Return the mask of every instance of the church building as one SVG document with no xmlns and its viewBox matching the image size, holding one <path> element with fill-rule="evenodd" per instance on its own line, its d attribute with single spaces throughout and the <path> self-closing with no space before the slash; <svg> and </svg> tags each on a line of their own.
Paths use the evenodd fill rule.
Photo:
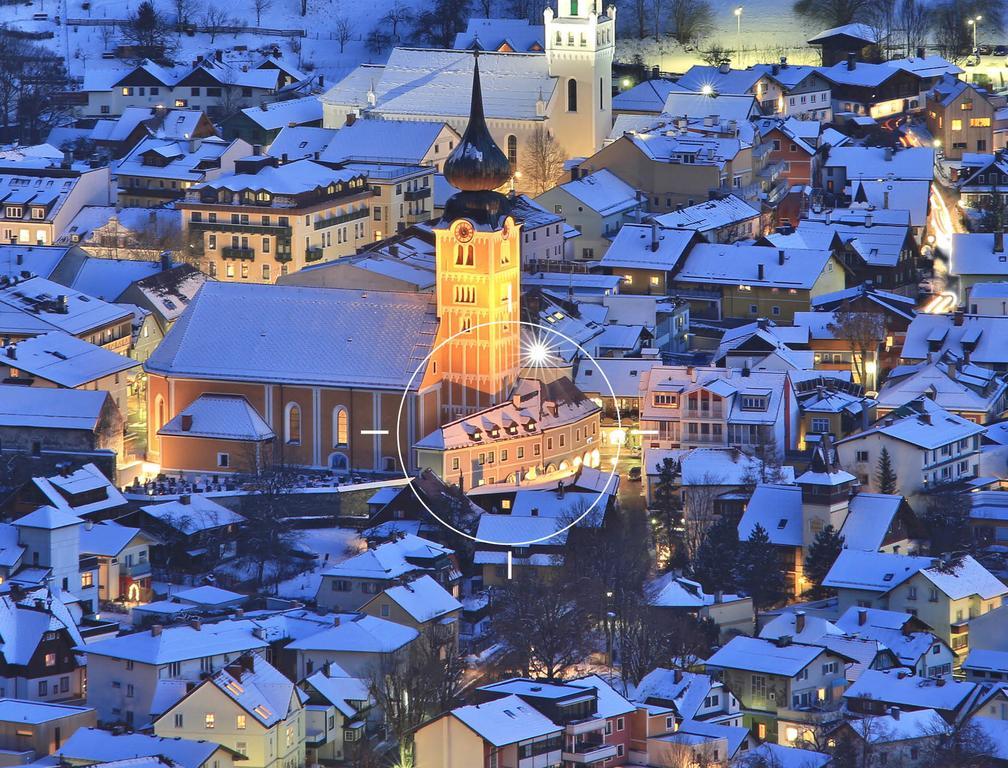
<svg viewBox="0 0 1008 768">
<path fill-rule="evenodd" d="M 435 292 L 364 291 L 356 289 L 207 282 L 147 362 L 149 459 L 164 470 L 224 474 L 276 463 L 349 472 L 414 473 L 419 448 L 446 460 L 455 477 L 444 477 L 444 461 L 426 461 L 447 480 L 471 483 L 497 476 L 484 474 L 479 450 L 456 450 L 446 457 L 437 450 L 438 435 L 445 429 L 472 437 L 473 448 L 482 440 L 463 425 L 499 423 L 500 431 L 488 426 L 485 443 L 509 442 L 514 421 L 528 438 L 509 460 L 500 481 L 596 463 L 599 409 L 567 380 L 540 385 L 522 364 L 522 326 L 520 321 L 520 225 L 511 214 L 514 198 L 496 191 L 513 173 L 484 116 L 480 72 L 485 54 L 465 53 L 473 61 L 470 118 L 462 138 L 444 163 L 445 179 L 459 191 L 447 201 L 443 218 L 435 226 Z"/>
<path fill-rule="evenodd" d="M 560 0 L 557 14 L 550 6 L 545 9 L 540 45 L 538 27 L 523 29 L 520 44 L 516 33 L 502 39 L 479 31 L 498 25 L 511 31 L 514 21 L 479 19 L 470 24 L 471 33 L 458 35 L 457 48 L 481 50 L 480 67 L 486 92 L 485 107 L 487 124 L 498 146 L 505 148 L 512 171 L 521 167 L 523 145 L 538 125 L 545 127 L 558 141 L 568 157 L 589 157 L 599 149 L 612 126 L 612 73 L 616 28 L 616 7 L 602 7 L 603 0 Z M 473 58 L 469 50 L 396 47 L 385 65 L 363 64 L 323 94 L 323 125 L 335 129 L 356 118 L 441 121 L 461 132 L 467 121 L 465 90 L 472 78 Z"/>
</svg>

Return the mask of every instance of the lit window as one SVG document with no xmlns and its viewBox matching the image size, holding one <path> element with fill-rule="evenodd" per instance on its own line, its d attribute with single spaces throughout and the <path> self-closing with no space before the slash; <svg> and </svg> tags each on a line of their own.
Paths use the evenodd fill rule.
<svg viewBox="0 0 1008 768">
<path fill-rule="evenodd" d="M 236 718 L 236 730 L 246 730 L 246 715 L 242 714 L 238 714 Z"/>
<path fill-rule="evenodd" d="M 213 729 L 215 726 L 215 713 L 205 713 L 205 729 Z"/>
<path fill-rule="evenodd" d="M 45 666 L 51 667 L 56 665 L 56 653 L 46 653 L 45 656 Z"/>
</svg>

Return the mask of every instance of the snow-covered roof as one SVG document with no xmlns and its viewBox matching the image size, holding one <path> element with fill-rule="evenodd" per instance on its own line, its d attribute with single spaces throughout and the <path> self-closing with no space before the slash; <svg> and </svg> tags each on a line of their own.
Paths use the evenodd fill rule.
<svg viewBox="0 0 1008 768">
<path fill-rule="evenodd" d="M 0 722 L 6 723 L 38 725 L 62 718 L 91 712 L 93 708 L 51 702 L 35 701 L 25 699 L 7 698 L 0 698 Z"/>
<path fill-rule="evenodd" d="M 282 127 L 269 146 L 267 154 L 282 159 L 285 155 L 288 161 L 303 158 L 313 158 L 319 156 L 337 133 L 337 129 L 303 126 L 295 126 Z"/>
<path fill-rule="evenodd" d="M 783 546 L 801 547 L 803 542 L 802 496 L 800 487 L 796 485 L 768 485 L 757 485 L 738 525 L 738 535 L 740 540 L 747 540 L 759 524 L 766 530 L 772 544 Z"/>
<path fill-rule="evenodd" d="M 353 653 L 390 653 L 408 644 L 418 637 L 418 632 L 411 628 L 383 619 L 364 614 L 339 614 L 335 619 L 332 627 L 296 639 L 285 647 L 292 650 L 342 652 Z"/>
<path fill-rule="evenodd" d="M 925 450 L 938 448 L 944 445 L 984 433 L 983 427 L 960 416 L 948 412 L 925 396 L 921 396 L 892 411 L 865 431 L 854 434 L 837 442 L 837 444 L 858 440 L 873 434 L 882 434 L 888 437 L 905 442 Z"/>
<path fill-rule="evenodd" d="M 465 30 L 457 33 L 453 48 L 461 50 L 470 50 L 478 47 L 479 51 L 529 52 L 543 52 L 545 47 L 545 27 L 541 24 L 532 24 L 526 19 L 496 18 L 470 18 Z"/>
<path fill-rule="evenodd" d="M 212 685 L 242 708 L 265 728 L 270 728 L 284 721 L 292 711 L 297 710 L 302 694 L 290 680 L 257 653 L 253 652 L 244 654 L 209 678 L 203 685 Z"/>
<path fill-rule="evenodd" d="M 145 534 L 141 534 L 140 529 L 122 525 L 110 520 L 84 526 L 80 531 L 80 554 L 92 554 L 111 557 L 115 557 L 139 535 L 149 540 Z"/>
<path fill-rule="evenodd" d="M 891 59 L 883 63 L 889 66 L 909 72 L 923 78 L 939 77 L 945 75 L 962 75 L 965 70 L 941 56 L 933 54 L 922 57 L 915 57 L 911 56 L 902 58 Z"/>
<path fill-rule="evenodd" d="M 615 236 L 601 261 L 600 266 L 613 269 L 627 268 L 636 269 L 651 269 L 671 271 L 680 263 L 696 235 L 694 230 L 666 228 L 658 225 L 632 224 L 625 224 Z"/>
<path fill-rule="evenodd" d="M 322 162 L 343 162 L 349 160 L 373 160 L 377 158 L 390 162 L 421 164 L 432 150 L 439 136 L 446 127 L 444 123 L 434 121 L 404 120 L 360 119 L 351 125 L 340 128 L 319 156 Z M 458 135 L 452 130 L 451 136 L 457 143 Z M 443 150 L 449 150 L 446 143 Z"/>
<path fill-rule="evenodd" d="M 245 600 L 245 595 L 210 585 L 204 585 L 175 592 L 171 597 L 180 602 L 204 606 L 216 606 L 227 605 Z"/>
<path fill-rule="evenodd" d="M 928 653 L 941 642 L 930 632 L 910 630 L 907 625 L 915 621 L 909 614 L 879 609 L 849 607 L 834 624 L 849 635 L 877 640 L 894 652 L 902 664 L 915 667 L 921 657 Z"/>
<path fill-rule="evenodd" d="M 563 184 L 559 187 L 585 206 L 602 216 L 607 216 L 632 210 L 638 205 L 636 190 L 608 169 L 601 169 L 578 179 Z"/>
<path fill-rule="evenodd" d="M 977 364 L 960 360 L 950 351 L 938 359 L 898 367 L 892 370 L 877 395 L 879 405 L 888 409 L 894 409 L 926 393 L 928 397 L 944 409 L 955 412 L 988 412 L 998 410 L 1006 388 L 1005 379 L 993 370 Z"/>
<path fill-rule="evenodd" d="M 598 717 L 610 718 L 628 714 L 635 711 L 636 707 L 625 697 L 615 691 L 611 685 L 596 674 L 591 674 L 583 677 L 567 680 L 565 684 L 572 687 L 590 689 L 594 688 L 597 696 L 596 701 L 596 713 Z"/>
<path fill-rule="evenodd" d="M 943 353 L 951 351 L 959 358 L 964 357 L 964 346 L 969 348 L 971 362 L 1000 368 L 1008 362 L 1008 350 L 1002 340 L 1008 336 L 1008 317 L 1003 316 L 959 315 L 951 314 L 945 315 L 920 313 L 913 320 L 907 329 L 901 357 L 907 360 L 925 360 L 930 352 Z"/>
<path fill-rule="evenodd" d="M 970 232 L 968 233 L 953 233 L 951 237 L 951 249 L 949 263 L 950 274 L 957 276 L 994 276 L 1002 279 L 1008 277 L 1008 255 L 1004 250 L 996 251 L 994 234 L 985 232 Z"/>
<path fill-rule="evenodd" d="M 840 530 L 845 548 L 875 552 L 879 550 L 904 500 L 902 496 L 885 494 L 860 492 L 851 498 L 847 516 Z"/>
<path fill-rule="evenodd" d="M 244 517 L 211 499 L 199 494 L 189 496 L 188 501 L 182 499 L 147 505 L 140 507 L 142 511 L 184 534 L 189 535 L 212 529 L 244 522 Z"/>
<path fill-rule="evenodd" d="M 107 392 L 7 385 L 0 384 L 0 426 L 11 427 L 29 427 L 40 429 L 96 430 L 105 404 L 110 397 Z"/>
<path fill-rule="evenodd" d="M 789 747 L 769 742 L 765 742 L 748 751 L 739 760 L 737 764 L 738 768 L 761 768 L 770 764 L 776 768 L 822 768 L 828 764 L 831 759 L 830 755 L 816 751 L 794 747 Z"/>
<path fill-rule="evenodd" d="M 280 285 L 247 285 L 207 282 L 145 365 L 152 372 L 224 380 L 243 380 L 339 386 L 362 385 L 401 392 L 430 352 L 438 324 L 431 297 L 427 294 L 365 291 Z M 218 332 L 221 327 L 233 328 L 232 344 L 220 345 Z"/>
<path fill-rule="evenodd" d="M 461 610 L 462 604 L 429 575 L 425 574 L 415 580 L 387 588 L 382 593 L 392 600 L 416 621 L 422 623 L 441 618 L 454 611 Z"/>
<path fill-rule="evenodd" d="M 273 130 L 320 121 L 322 120 L 322 103 L 315 95 L 292 99 L 266 103 L 253 107 L 242 109 L 242 113 L 252 121 L 265 130 Z"/>
<path fill-rule="evenodd" d="M 897 179 L 902 180 L 934 180 L 934 149 L 929 147 L 910 147 L 887 153 L 887 149 L 882 147 L 854 146 L 830 147 L 828 155 L 823 162 L 823 168 L 844 168 L 848 184 L 862 179 L 875 180 Z M 897 72 L 883 65 L 858 65 L 883 67 L 890 76 Z"/>
<path fill-rule="evenodd" d="M 788 677 L 793 677 L 814 661 L 826 650 L 822 647 L 797 643 L 781 644 L 768 640 L 741 635 L 733 637 L 730 641 L 715 652 L 706 662 L 706 667 L 736 669 Z"/>
<path fill-rule="evenodd" d="M 751 147 L 750 143 L 739 138 L 707 135 L 697 129 L 685 132 L 659 131 L 627 133 L 620 140 L 629 141 L 649 159 L 660 163 L 702 165 L 723 168 L 743 150 Z"/>
<path fill-rule="evenodd" d="M 25 515 L 15 520 L 14 525 L 27 528 L 37 528 L 47 530 L 53 530 L 71 526 L 82 525 L 84 521 L 75 515 L 48 505 L 44 505 Z"/>
<path fill-rule="evenodd" d="M 339 578 L 358 578 L 384 580 L 393 579 L 424 569 L 424 565 L 409 560 L 419 560 L 423 561 L 453 554 L 453 550 L 418 536 L 406 534 L 399 538 L 379 545 L 347 559 L 325 570 L 324 575 Z"/>
<path fill-rule="evenodd" d="M 274 432 L 245 398 L 239 395 L 219 395 L 203 393 L 157 431 L 159 435 L 182 436 L 234 440 L 247 440 L 260 441 L 275 438 Z"/>
<path fill-rule="evenodd" d="M 970 696 L 976 688 L 976 684 L 947 678 L 923 678 L 907 674 L 905 670 L 900 669 L 884 670 L 869 670 L 864 671 L 858 679 L 843 694 L 848 701 L 863 697 L 867 697 L 883 703 L 918 709 L 933 709 L 947 711 L 957 710 Z"/>
<path fill-rule="evenodd" d="M 934 563 L 933 558 L 877 552 L 870 552 L 844 548 L 823 581 L 823 586 L 836 589 L 851 589 L 884 593 L 907 580 L 923 569 L 931 567 Z"/>
<path fill-rule="evenodd" d="M 700 583 L 672 573 L 665 573 L 650 581 L 646 587 L 650 606 L 659 607 L 684 608 L 698 608 L 714 604 L 718 600 L 714 594 L 705 593 Z M 728 602 L 740 599 L 737 595 L 731 594 L 721 596 L 721 601 Z"/>
<path fill-rule="evenodd" d="M 306 682 L 341 712 L 347 718 L 357 717 L 358 709 L 350 702 L 370 701 L 369 680 L 351 677 L 337 665 L 331 664 L 326 668 L 307 677 Z"/>
<path fill-rule="evenodd" d="M 728 68 L 724 72 L 719 66 L 705 65 L 693 65 L 678 79 L 677 84 L 681 87 L 696 92 L 712 89 L 715 94 L 751 94 L 757 82 L 764 76 L 764 72 L 753 68 L 745 69 Z"/>
<path fill-rule="evenodd" d="M 612 108 L 614 112 L 641 113 L 648 113 L 657 114 L 664 111 L 664 106 L 669 95 L 677 90 L 687 90 L 671 80 L 661 78 L 647 80 L 617 94 L 612 98 Z"/>
<path fill-rule="evenodd" d="M 220 167 L 220 158 L 233 146 L 249 147 L 241 138 L 231 141 L 212 136 L 189 141 L 149 137 L 142 140 L 124 157 L 115 164 L 115 173 L 121 177 L 147 177 L 155 179 L 172 179 L 180 182 L 197 183 L 204 180 L 208 168 Z M 148 164 L 144 159 L 152 153 L 169 162 L 165 163 Z"/>
<path fill-rule="evenodd" d="M 831 251 L 823 249 L 772 248 L 752 245 L 699 243 L 690 250 L 675 278 L 677 282 L 705 284 L 747 285 L 793 289 L 810 290 L 826 269 L 832 255 Z"/>
<path fill-rule="evenodd" d="M 123 306 L 109 303 L 41 277 L 32 277 L 0 288 L 0 330 L 17 333 L 22 323 L 27 323 L 33 335 L 53 330 L 59 330 L 77 336 L 117 322 L 129 322 L 132 313 Z M 64 306 L 59 300 L 63 296 L 67 298 Z"/>
<path fill-rule="evenodd" d="M 60 747 L 58 752 L 64 759 L 102 764 L 137 757 L 163 756 L 181 768 L 202 768 L 221 747 L 217 742 L 169 738 L 135 732 L 117 733 L 96 728 L 78 728 Z"/>
<path fill-rule="evenodd" d="M 668 93 L 662 111 L 662 117 L 676 119 L 684 117 L 688 119 L 690 128 L 714 127 L 708 123 L 716 124 L 720 128 L 729 129 L 729 121 L 734 121 L 736 130 L 746 130 L 749 118 L 759 114 L 759 107 L 753 96 L 747 93 L 732 94 L 724 93 L 708 94 L 695 90 L 685 90 L 680 87 Z M 693 122 L 700 121 L 698 125 Z"/>
<path fill-rule="evenodd" d="M 467 51 L 405 48 L 399 47 L 392 50 L 385 66 L 361 65 L 322 96 L 324 102 L 340 106 L 363 108 L 374 114 L 389 116 L 420 116 L 468 118 L 474 57 Z M 539 98 L 548 103 L 559 80 L 550 75 L 547 57 L 539 54 L 482 52 L 479 59 L 485 115 L 489 119 L 541 120 L 536 105 Z M 374 94 L 374 105 L 369 107 L 369 90 Z"/>
<path fill-rule="evenodd" d="M 72 596 L 50 588 L 44 586 L 30 589 L 22 598 L 15 600 L 9 593 L 0 597 L 0 635 L 2 639 L 0 654 L 5 664 L 19 666 L 28 666 L 48 633 L 67 631 L 71 643 L 80 645 L 83 641 L 73 615 L 64 599 L 75 600 Z"/>
<path fill-rule="evenodd" d="M 923 576 L 952 600 L 958 600 L 970 597 L 977 597 L 982 600 L 990 600 L 1008 593 L 1008 587 L 969 554 L 957 561 L 954 568 L 929 567 L 921 571 Z"/>
<path fill-rule="evenodd" d="M 761 213 L 733 194 L 726 197 L 708 201 L 654 217 L 662 227 L 668 227 L 695 230 L 702 233 L 750 220 L 759 217 Z"/>
<path fill-rule="evenodd" d="M 887 180 L 881 181 L 861 178 L 854 184 L 852 197 L 854 201 L 871 205 L 878 209 L 905 210 L 909 212 L 911 226 L 925 227 L 930 203 L 930 182 L 926 180 Z M 877 209 L 873 215 L 878 213 Z"/>
<path fill-rule="evenodd" d="M 997 672 L 1008 673 L 1008 651 L 989 649 L 974 649 L 970 650 L 962 665 L 963 669 L 990 672 Z"/>
<path fill-rule="evenodd" d="M 67 333 L 56 330 L 21 340 L 9 347 L 5 363 L 32 377 L 37 377 L 66 388 L 77 388 L 98 380 L 139 366 L 138 361 L 89 342 Z M 14 354 L 10 354 L 12 347 Z"/>
<path fill-rule="evenodd" d="M 92 463 L 86 463 L 76 470 L 47 477 L 33 477 L 32 482 L 52 506 L 77 515 L 84 515 L 126 505 L 127 501 L 118 488 Z M 79 494 L 86 494 L 86 502 L 74 504 L 74 497 Z"/>
<path fill-rule="evenodd" d="M 498 747 L 534 738 L 562 732 L 563 727 L 554 723 L 548 718 L 516 695 L 512 694 L 486 703 L 466 706 L 454 709 L 450 714 L 465 724 L 485 740 Z"/>
<path fill-rule="evenodd" d="M 269 643 L 255 634 L 256 623 L 247 620 L 227 620 L 216 623 L 204 623 L 198 629 L 190 625 L 182 625 L 165 627 L 155 634 L 156 630 L 152 629 L 91 642 L 79 649 L 83 653 L 122 659 L 152 665 L 159 665 L 225 654 L 237 654 L 251 650 L 265 649 Z"/>
<path fill-rule="evenodd" d="M 813 45 L 832 38 L 842 36 L 856 39 L 867 45 L 877 43 L 879 40 L 878 32 L 869 25 L 862 23 L 848 23 L 821 31 L 806 41 L 810 44 Z"/>
</svg>

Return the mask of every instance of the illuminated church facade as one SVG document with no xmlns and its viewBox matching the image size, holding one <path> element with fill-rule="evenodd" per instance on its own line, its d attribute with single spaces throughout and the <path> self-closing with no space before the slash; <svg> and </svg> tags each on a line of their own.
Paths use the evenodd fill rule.
<svg viewBox="0 0 1008 768">
<path fill-rule="evenodd" d="M 164 470 L 228 474 L 276 463 L 349 472 L 412 473 L 423 466 L 433 469 L 445 480 L 471 486 L 599 465 L 599 409 L 566 379 L 543 382 L 528 374 L 522 363 L 523 326 L 520 322 L 520 226 L 510 214 L 511 199 L 497 191 L 512 175 L 509 160 L 493 139 L 484 118 L 478 57 L 474 58 L 470 119 L 463 137 L 444 164 L 445 177 L 459 192 L 448 200 L 442 220 L 435 226 L 437 278 L 434 294 L 208 282 L 148 361 L 148 458 Z"/>
</svg>

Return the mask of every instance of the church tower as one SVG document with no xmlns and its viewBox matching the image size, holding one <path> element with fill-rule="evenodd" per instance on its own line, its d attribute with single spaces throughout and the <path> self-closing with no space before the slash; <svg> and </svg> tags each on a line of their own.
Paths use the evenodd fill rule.
<svg viewBox="0 0 1008 768">
<path fill-rule="evenodd" d="M 508 398 L 520 370 L 520 227 L 510 215 L 511 201 L 496 190 L 512 177 L 508 158 L 493 140 L 484 119 L 477 51 L 474 62 L 470 118 L 464 135 L 445 162 L 444 175 L 451 185 L 461 190 L 447 201 L 442 219 L 434 229 L 436 244 L 436 301 L 439 320 L 438 350 L 432 361 L 431 372 L 440 383 L 441 423 L 464 416 Z"/>
<path fill-rule="evenodd" d="M 600 149 L 613 124 L 612 107 L 612 73 L 616 28 L 616 7 L 610 4 L 603 12 L 601 0 L 559 0 L 558 12 L 555 16 L 551 6 L 544 11 L 546 53 L 550 75 L 558 79 L 554 105 L 549 115 L 549 129 L 570 156 L 588 157 Z"/>
</svg>

